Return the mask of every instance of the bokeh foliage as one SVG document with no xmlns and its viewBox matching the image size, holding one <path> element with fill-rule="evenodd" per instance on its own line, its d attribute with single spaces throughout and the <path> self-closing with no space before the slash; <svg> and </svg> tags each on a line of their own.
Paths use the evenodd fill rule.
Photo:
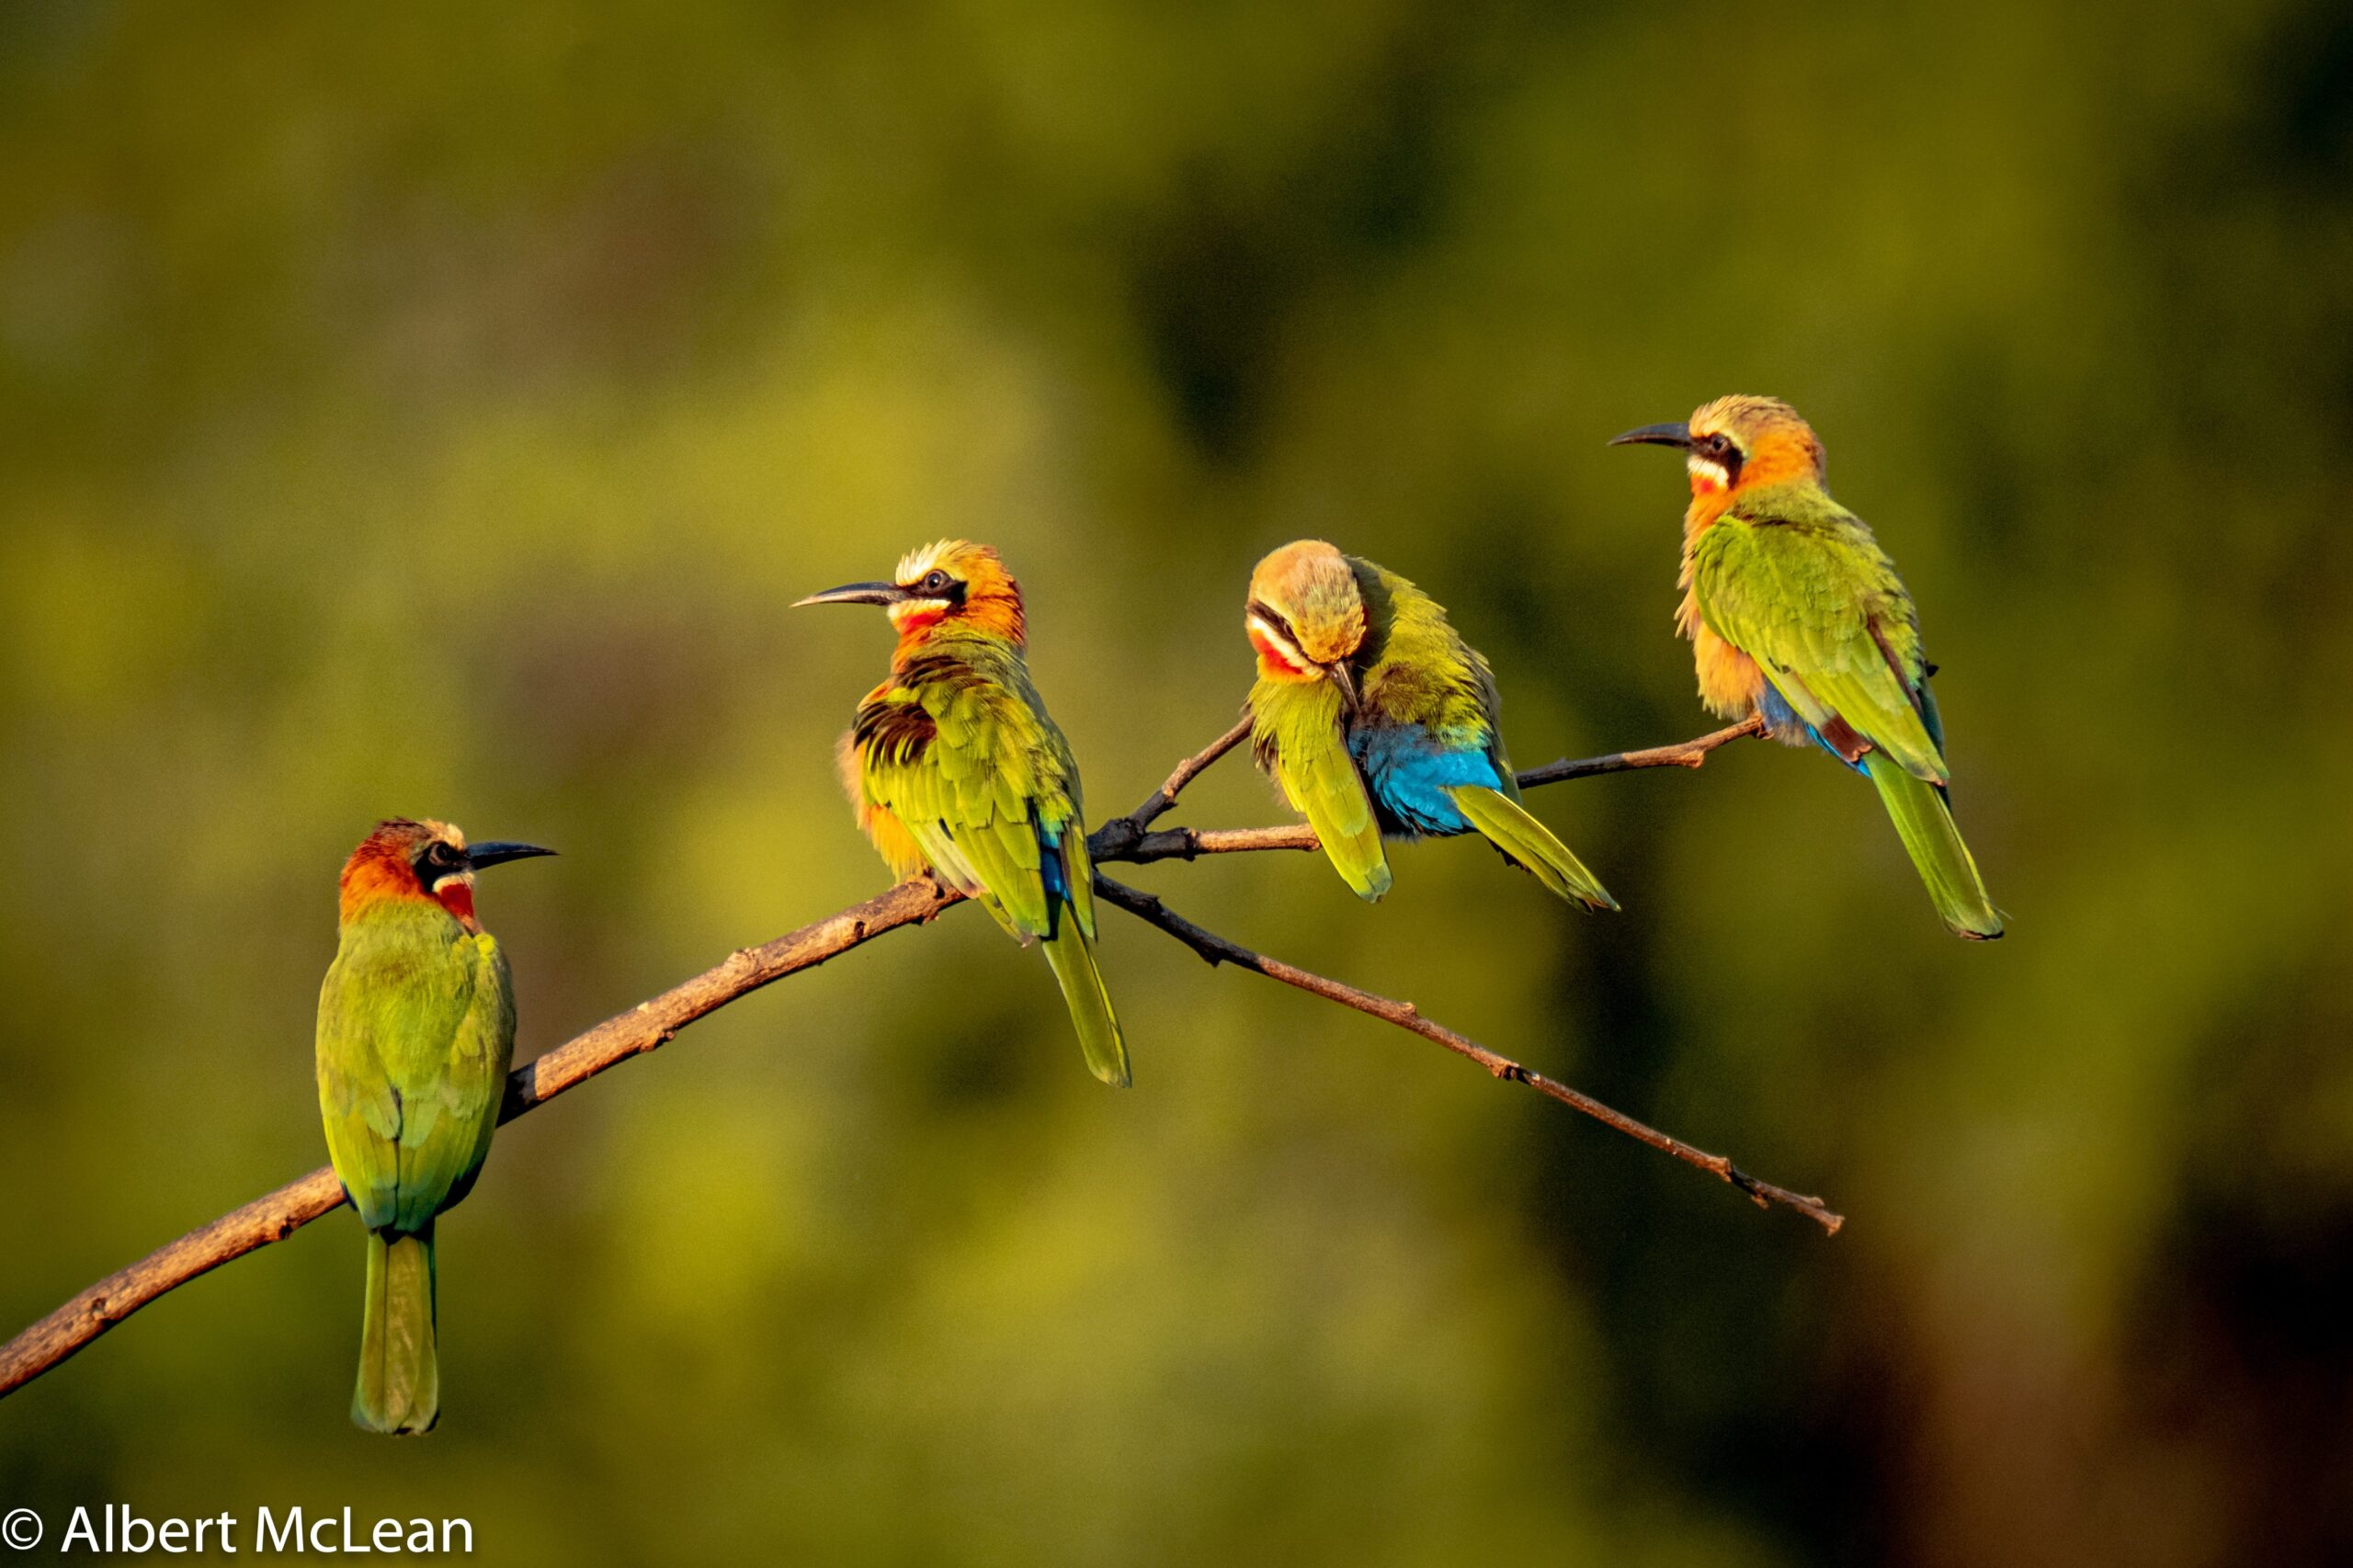
<svg viewBox="0 0 2353 1568">
<path fill-rule="evenodd" d="M 1238 599 L 1262 550 L 1321 532 L 1422 581 L 1498 664 L 1520 761 L 1674 740 L 1706 727 L 1669 626 L 1679 476 L 1602 438 L 1732 390 L 1787 395 L 1824 432 L 1837 493 L 1878 525 L 1925 608 L 1969 835 L 2015 926 L 1992 949 L 1942 936 L 1869 790 L 1818 759 L 1746 744 L 1703 771 L 1574 784 L 1536 800 L 1629 906 L 1581 918 L 1464 843 L 1408 848 L 1378 910 L 1302 857 L 1160 868 L 1142 879 L 1237 937 L 1374 986 L 1850 1213 L 1835 1243 L 1365 1020 L 1198 962 L 1116 915 L 1102 951 L 1138 1062 L 1130 1096 L 1085 1076 L 1044 966 L 966 913 L 788 983 L 503 1135 L 480 1191 L 444 1228 L 445 1427 L 398 1446 L 345 1426 L 361 1253 L 347 1214 L 201 1281 L 0 1407 L 0 1502 L 470 1515 L 491 1562 L 2009 1563 L 2341 1561 L 2353 1548 L 2353 1007 L 2346 987 L 2353 548 L 2340 516 L 2353 419 L 2353 16 L 2337 5 L 1563 7 L 1506 3 L 555 6 L 11 6 L 0 10 L 0 1246 L 6 1324 L 320 1159 L 308 1058 L 336 860 L 377 815 L 427 812 L 566 853 L 485 878 L 483 908 L 515 956 L 528 1055 L 710 962 L 879 886 L 833 783 L 831 740 L 886 654 L 880 619 L 783 607 L 945 532 L 998 542 L 1030 590 L 1036 670 L 1108 815 L 1227 722 L 1248 681 Z M 1187 801 L 1193 821 L 1269 821 L 1265 788 L 1228 764 Z"/>
</svg>

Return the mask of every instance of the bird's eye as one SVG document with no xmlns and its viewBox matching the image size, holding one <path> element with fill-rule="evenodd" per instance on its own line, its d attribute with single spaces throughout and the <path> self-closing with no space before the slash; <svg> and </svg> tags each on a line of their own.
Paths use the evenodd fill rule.
<svg viewBox="0 0 2353 1568">
<path fill-rule="evenodd" d="M 929 593 L 937 593 L 945 591 L 950 579 L 943 570 L 935 569 L 926 574 L 920 584 L 921 590 Z"/>
<path fill-rule="evenodd" d="M 1737 482 L 1745 460 L 1744 454 L 1736 440 L 1720 430 L 1693 438 L 1691 449 L 1696 460 L 1711 464 L 1722 472 L 1727 483 Z"/>
</svg>

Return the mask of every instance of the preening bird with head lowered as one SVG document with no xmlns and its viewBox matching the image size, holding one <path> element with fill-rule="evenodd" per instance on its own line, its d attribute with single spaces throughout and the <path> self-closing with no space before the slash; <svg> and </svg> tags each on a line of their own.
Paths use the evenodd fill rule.
<svg viewBox="0 0 2353 1568">
<path fill-rule="evenodd" d="M 1500 733 L 1500 699 L 1488 661 L 1458 634 L 1437 602 L 1406 579 L 1321 540 L 1288 543 L 1264 558 L 1253 573 L 1244 621 L 1258 669 L 1250 698 L 1255 756 L 1293 807 L 1306 816 L 1342 880 L 1364 900 L 1377 901 L 1392 884 L 1382 839 L 1480 834 L 1556 895 L 1588 907 L 1615 909 L 1615 901 L 1571 850 L 1525 808 Z"/>
</svg>

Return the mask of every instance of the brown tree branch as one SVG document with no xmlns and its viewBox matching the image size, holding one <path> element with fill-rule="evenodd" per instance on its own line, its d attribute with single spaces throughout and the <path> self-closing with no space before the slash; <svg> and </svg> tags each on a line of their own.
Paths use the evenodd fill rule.
<svg viewBox="0 0 2353 1568">
<path fill-rule="evenodd" d="M 1700 767 L 1713 751 L 1735 740 L 1766 733 L 1762 717 L 1753 716 L 1737 723 L 1684 743 L 1578 760 L 1560 760 L 1542 767 L 1518 772 L 1516 778 L 1523 790 L 1563 781 L 1625 771 L 1664 767 Z"/>
<path fill-rule="evenodd" d="M 1213 967 L 1222 963 L 1245 969 L 1395 1025 L 1472 1061 L 1498 1079 L 1520 1083 L 1650 1147 L 1711 1174 L 1746 1194 L 1760 1209 L 1779 1205 L 1793 1209 L 1836 1234 L 1845 1219 L 1817 1198 L 1795 1193 L 1743 1173 L 1728 1157 L 1710 1153 L 1634 1119 L 1568 1085 L 1527 1068 L 1426 1017 L 1414 1004 L 1383 997 L 1247 949 L 1175 914 L 1158 895 L 1145 893 L 1107 878 L 1098 878 L 1098 890 L 1109 901 L 1179 940 Z"/>
<path fill-rule="evenodd" d="M 500 1120 L 512 1120 L 629 1059 L 657 1050 L 695 1021 L 744 995 L 909 925 L 927 923 L 963 898 L 920 877 L 899 884 L 872 899 L 757 947 L 739 949 L 715 967 L 544 1053 L 510 1075 Z M 55 1367 L 149 1302 L 239 1256 L 278 1242 L 345 1202 L 333 1170 L 323 1167 L 206 1225 L 88 1288 L 0 1347 L 0 1398 Z M 1311 829 L 1149 830 L 1191 781 L 1248 735 L 1247 718 L 1178 766 L 1131 813 L 1108 822 L 1089 835 L 1090 851 L 1098 862 L 1141 862 L 1205 854 L 1317 846 Z M 1424 1021 L 1404 1026 L 1482 1062 L 1743 1187 L 1760 1202 L 1780 1201 L 1805 1210 L 1834 1231 L 1838 1221 L 1817 1203 L 1749 1179 L 1732 1166 Z M 1699 765 L 1711 750 L 1755 729 L 1739 725 L 1679 745 L 1554 765 L 1520 777 L 1524 787 L 1634 768 Z M 1231 949 L 1217 956 L 1358 1007 L 1367 1001 L 1414 1017 L 1409 1005 L 1390 1003 L 1331 982 L 1281 966 L 1181 922 L 1204 939 Z M 1144 896 L 1120 888 L 1113 900 Z"/>
<path fill-rule="evenodd" d="M 896 885 L 878 897 L 763 945 L 736 951 L 717 966 L 563 1043 L 511 1074 L 500 1116 L 502 1125 L 621 1062 L 660 1048 L 684 1028 L 739 997 L 903 926 L 929 921 L 963 896 L 918 878 Z M 185 1236 L 96 1283 L 0 1347 L 0 1398 L 56 1366 L 154 1299 L 240 1256 L 280 1240 L 346 1202 L 333 1169 L 323 1167 Z"/>
</svg>

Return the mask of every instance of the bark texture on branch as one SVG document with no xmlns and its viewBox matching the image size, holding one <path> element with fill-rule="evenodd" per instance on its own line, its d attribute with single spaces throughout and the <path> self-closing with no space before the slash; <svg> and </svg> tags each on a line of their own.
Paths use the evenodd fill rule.
<svg viewBox="0 0 2353 1568">
<path fill-rule="evenodd" d="M 1386 1021 L 1434 1042 L 1474 1062 L 1500 1080 L 1522 1084 L 1652 1148 L 1711 1174 L 1741 1190 L 1760 1207 L 1782 1206 L 1797 1210 L 1835 1235 L 1845 1218 L 1828 1209 L 1819 1198 L 1795 1193 L 1743 1173 L 1728 1157 L 1712 1154 L 1654 1128 L 1570 1086 L 1525 1067 L 1425 1017 L 1414 1004 L 1383 997 L 1253 951 L 1205 929 L 1170 910 L 1161 898 L 1101 877 L 1097 889 L 1111 902 L 1179 940 L 1213 966 L 1224 963 L 1242 968 Z"/>
</svg>

